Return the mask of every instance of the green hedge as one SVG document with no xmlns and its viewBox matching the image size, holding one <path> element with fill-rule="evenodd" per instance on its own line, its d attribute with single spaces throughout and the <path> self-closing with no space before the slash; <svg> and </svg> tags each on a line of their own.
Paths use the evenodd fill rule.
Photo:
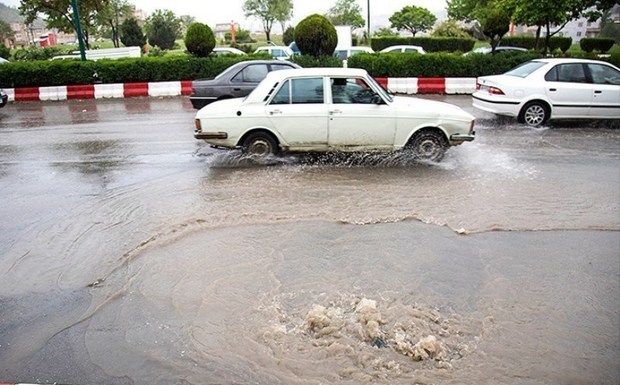
<svg viewBox="0 0 620 385">
<path fill-rule="evenodd" d="M 580 41 L 580 48 L 584 51 L 589 53 L 595 50 L 604 53 L 608 52 L 613 46 L 615 42 L 615 40 L 611 38 L 582 38 Z"/>
<path fill-rule="evenodd" d="M 0 65 L 0 86 L 5 88 L 91 84 L 95 81 L 106 83 L 145 82 L 184 80 L 190 80 L 204 78 L 212 78 L 236 62 L 253 59 L 266 59 L 265 54 L 258 55 L 238 56 L 227 55 L 223 56 L 212 56 L 205 58 L 199 58 L 188 56 L 154 57 L 131 58 L 114 60 L 100 60 L 96 61 L 64 60 L 16 62 Z"/>
<path fill-rule="evenodd" d="M 106 83 L 144 82 L 187 80 L 213 77 L 236 62 L 251 59 L 264 59 L 266 55 L 251 55 L 247 56 L 212 56 L 205 58 L 198 58 L 187 56 L 165 57 L 148 57 L 132 59 L 88 61 L 66 60 L 15 62 L 0 65 L 0 86 L 5 88 L 91 84 L 95 81 Z M 374 77 L 475 77 L 503 73 L 519 64 L 542 56 L 539 52 L 510 52 L 499 55 L 460 55 L 445 53 L 414 54 L 365 53 L 353 55 L 348 61 L 348 67 L 365 69 Z M 342 65 L 339 59 L 332 57 L 315 58 L 304 56 L 295 56 L 292 60 L 303 67 L 338 67 Z M 614 51 L 610 57 L 601 59 L 620 67 L 620 53 Z M 596 54 L 580 53 L 571 57 L 596 58 Z"/>
<path fill-rule="evenodd" d="M 363 68 L 374 76 L 381 77 L 473 77 L 503 73 L 521 63 L 542 56 L 538 53 L 522 52 L 511 52 L 500 55 L 457 55 L 446 53 L 427 54 L 423 55 L 415 54 L 357 54 L 348 59 L 348 67 Z"/>
<path fill-rule="evenodd" d="M 371 38 L 371 48 L 376 51 L 379 51 L 387 47 L 395 45 L 414 45 L 423 47 L 426 52 L 467 52 L 472 50 L 475 44 L 475 40 L 463 38 L 448 38 L 426 37 L 382 37 L 380 38 Z"/>
<path fill-rule="evenodd" d="M 517 36 L 513 37 L 502 37 L 500 45 L 505 46 L 512 46 L 525 48 L 531 50 L 536 48 L 536 38 L 532 36 Z M 565 53 L 571 47 L 572 43 L 572 37 L 564 37 L 554 36 L 550 38 L 549 45 L 549 50 L 554 51 L 558 49 Z M 544 37 L 541 37 L 538 44 L 540 49 L 542 49 L 544 45 Z"/>
</svg>

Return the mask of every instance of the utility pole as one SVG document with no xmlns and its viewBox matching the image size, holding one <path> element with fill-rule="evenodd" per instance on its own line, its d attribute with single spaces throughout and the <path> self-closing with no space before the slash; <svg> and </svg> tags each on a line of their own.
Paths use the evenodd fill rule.
<svg viewBox="0 0 620 385">
<path fill-rule="evenodd" d="M 84 43 L 81 28 L 78 8 L 77 4 L 77 0 L 72 0 L 73 15 L 76 29 L 76 31 L 78 38 L 81 60 L 84 61 L 86 60 Z"/>
<path fill-rule="evenodd" d="M 368 43 L 370 43 L 370 22 L 370 0 L 367 0 L 367 35 Z"/>
</svg>

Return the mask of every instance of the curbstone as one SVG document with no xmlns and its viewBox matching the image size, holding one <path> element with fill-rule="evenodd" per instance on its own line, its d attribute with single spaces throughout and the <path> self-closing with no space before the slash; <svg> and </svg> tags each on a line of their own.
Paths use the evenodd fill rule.
<svg viewBox="0 0 620 385">
<path fill-rule="evenodd" d="M 46 87 L 5 88 L 9 101 L 53 101 L 79 99 L 125 98 L 138 97 L 189 96 L 192 92 L 192 80 L 183 81 L 119 83 L 111 84 L 77 85 Z M 389 91 L 398 94 L 472 94 L 475 90 L 476 78 L 399 78 L 377 77 L 376 81 Z"/>
</svg>

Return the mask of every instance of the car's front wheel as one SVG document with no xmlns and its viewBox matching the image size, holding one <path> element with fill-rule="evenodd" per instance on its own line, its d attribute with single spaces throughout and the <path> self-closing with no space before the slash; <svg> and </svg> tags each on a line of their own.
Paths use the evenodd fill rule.
<svg viewBox="0 0 620 385">
<path fill-rule="evenodd" d="M 438 131 L 432 130 L 424 130 L 417 133 L 407 146 L 405 151 L 411 152 L 415 160 L 434 162 L 439 162 L 442 160 L 449 145 L 444 135 Z"/>
<path fill-rule="evenodd" d="M 278 152 L 278 146 L 276 141 L 273 136 L 268 133 L 264 132 L 255 132 L 248 135 L 244 140 L 242 146 L 242 150 L 244 154 L 260 156 L 276 155 Z"/>
<path fill-rule="evenodd" d="M 549 111 L 547 106 L 541 102 L 535 101 L 526 104 L 522 109 L 518 117 L 518 121 L 521 123 L 524 123 L 530 126 L 536 127 L 541 125 L 545 123 L 549 118 Z"/>
</svg>

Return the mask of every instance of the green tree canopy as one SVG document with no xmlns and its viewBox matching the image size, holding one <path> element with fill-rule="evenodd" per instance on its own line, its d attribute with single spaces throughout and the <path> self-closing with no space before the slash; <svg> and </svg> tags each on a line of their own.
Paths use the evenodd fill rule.
<svg viewBox="0 0 620 385">
<path fill-rule="evenodd" d="M 193 55 L 199 57 L 206 57 L 212 51 L 215 46 L 215 37 L 210 27 L 201 23 L 194 23 L 189 26 L 184 42 L 188 51 Z"/>
<path fill-rule="evenodd" d="M 20 14 L 24 17 L 24 21 L 27 25 L 32 23 L 42 15 L 45 20 L 48 28 L 56 28 L 61 31 L 67 33 L 76 33 L 71 2 L 66 0 L 21 0 L 19 8 Z M 90 48 L 89 37 L 96 31 L 98 24 L 98 16 L 99 12 L 104 12 L 110 4 L 111 0 L 80 0 L 79 7 L 80 22 L 83 40 L 87 48 Z"/>
<path fill-rule="evenodd" d="M 309 55 L 317 57 L 324 56 L 332 56 L 336 47 L 338 39 L 336 29 L 326 17 L 318 14 L 314 14 L 305 18 L 298 23 L 295 29 L 295 40 L 300 52 L 304 55 Z"/>
<path fill-rule="evenodd" d="M 135 18 L 128 18 L 121 24 L 120 31 L 120 39 L 123 44 L 128 47 L 133 46 L 145 47 L 147 39 L 143 32 L 141 28 L 138 24 Z"/>
<path fill-rule="evenodd" d="M 132 15 L 132 8 L 127 0 L 109 0 L 108 4 L 103 7 L 97 14 L 96 18 L 96 22 L 99 27 L 99 31 L 104 35 L 109 35 L 115 47 L 120 47 L 120 29 L 121 21 Z"/>
<path fill-rule="evenodd" d="M 502 37 L 509 31 L 510 25 L 510 16 L 503 10 L 498 8 L 490 11 L 486 18 L 482 27 L 483 34 L 489 38 L 491 42 L 492 51 L 494 51 L 497 46 L 500 42 Z"/>
<path fill-rule="evenodd" d="M 434 37 L 439 37 L 462 38 L 471 38 L 470 34 L 463 29 L 456 20 L 448 19 L 444 21 L 434 29 L 431 35 Z"/>
<path fill-rule="evenodd" d="M 259 19 L 262 23 L 266 38 L 269 42 L 271 32 L 274 22 L 284 23 L 292 17 L 293 7 L 292 0 L 245 0 L 242 7 L 245 17 L 253 17 Z"/>
<path fill-rule="evenodd" d="M 180 30 L 180 21 L 171 10 L 156 10 L 152 15 L 147 18 L 144 27 L 149 44 L 160 48 L 163 50 L 168 50 L 173 48 L 177 37 L 179 36 Z"/>
<path fill-rule="evenodd" d="M 400 10 L 394 13 L 389 19 L 392 24 L 390 26 L 399 30 L 406 30 L 411 32 L 415 36 L 417 32 L 422 32 L 432 28 L 437 19 L 435 15 L 431 13 L 428 9 L 422 7 L 412 6 L 406 6 Z"/>
<path fill-rule="evenodd" d="M 329 21 L 334 25 L 348 25 L 355 29 L 356 28 L 361 28 L 365 26 L 365 20 L 362 16 L 360 7 L 356 0 L 337 0 L 336 4 L 331 8 L 329 10 L 326 16 Z"/>
</svg>

